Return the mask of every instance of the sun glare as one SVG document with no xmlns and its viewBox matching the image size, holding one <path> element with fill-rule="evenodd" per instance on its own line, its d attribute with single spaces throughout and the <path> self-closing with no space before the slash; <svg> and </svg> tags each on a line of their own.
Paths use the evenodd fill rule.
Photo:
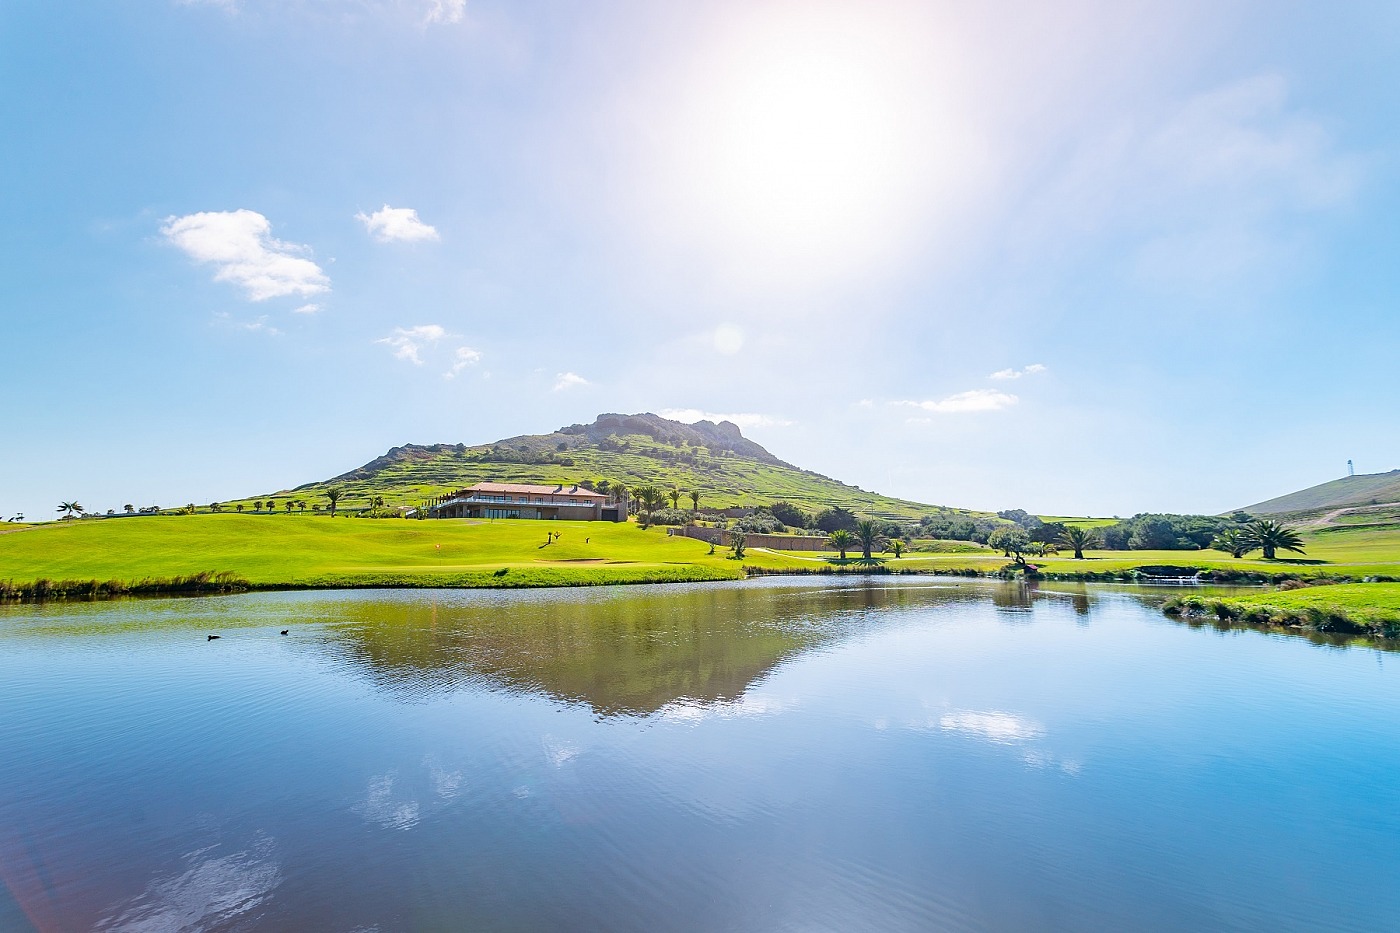
<svg viewBox="0 0 1400 933">
<path fill-rule="evenodd" d="M 746 267 L 801 274 L 866 264 L 874 257 L 893 252 L 936 190 L 957 175 L 958 148 L 945 131 L 952 123 L 929 48 L 914 48 L 907 19 L 895 14 L 876 16 L 866 9 L 812 7 L 781 7 L 740 23 L 727 23 L 698 53 L 682 93 L 674 101 L 664 197 L 672 209 L 665 219 L 672 231 L 682 227 Z"/>
</svg>

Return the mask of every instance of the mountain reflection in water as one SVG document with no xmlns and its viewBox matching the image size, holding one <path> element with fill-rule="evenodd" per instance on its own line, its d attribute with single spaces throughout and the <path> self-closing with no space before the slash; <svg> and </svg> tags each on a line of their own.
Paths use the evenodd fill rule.
<svg viewBox="0 0 1400 933">
<path fill-rule="evenodd" d="M 731 704 L 784 660 L 832 643 L 864 628 L 878 614 L 974 599 L 966 589 L 948 585 L 893 586 L 860 582 L 821 588 L 686 586 L 601 591 L 575 590 L 523 594 L 437 593 L 426 599 L 387 598 L 334 603 L 335 625 L 327 629 L 333 643 L 316 647 L 404 701 L 424 700 L 442 692 L 474 684 L 548 695 L 564 702 L 588 704 L 599 715 L 647 715 L 672 705 Z M 1022 585 L 998 587 L 999 599 L 1029 608 L 1031 598 Z"/>
</svg>

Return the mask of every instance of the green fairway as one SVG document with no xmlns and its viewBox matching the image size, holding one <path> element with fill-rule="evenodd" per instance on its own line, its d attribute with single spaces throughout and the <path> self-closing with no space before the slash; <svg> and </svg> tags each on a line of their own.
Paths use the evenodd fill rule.
<svg viewBox="0 0 1400 933">
<path fill-rule="evenodd" d="M 1361 583 L 1317 586 L 1209 599 L 1189 597 L 1170 600 L 1164 608 L 1169 614 L 1211 618 L 1326 632 L 1348 632 L 1369 634 L 1389 638 L 1400 638 L 1400 583 Z"/>
<path fill-rule="evenodd" d="M 907 551 L 901 559 L 879 552 L 872 566 L 863 563 L 854 549 L 843 564 L 835 552 L 782 552 L 750 547 L 742 562 L 730 559 L 727 546 L 710 551 L 708 543 L 626 523 L 511 520 L 498 521 L 331 518 L 323 513 L 224 513 L 79 520 L 0 529 L 0 580 L 22 586 L 38 580 L 135 582 L 211 573 L 227 573 L 254 586 L 540 586 L 737 579 L 749 568 L 761 571 L 828 572 L 996 573 L 1012 563 L 1001 553 L 964 542 L 943 542 L 948 550 Z M 1333 527 L 1306 534 L 1307 554 L 1268 562 L 1253 556 L 1237 560 L 1219 551 L 1087 551 L 1083 561 L 1066 554 L 1027 558 L 1046 575 L 1117 576 L 1141 568 L 1244 572 L 1271 578 L 1400 576 L 1400 532 L 1393 528 Z"/>
<path fill-rule="evenodd" d="M 387 585 L 516 586 L 730 579 L 742 576 L 741 566 L 722 547 L 710 556 L 708 543 L 665 535 L 661 529 L 643 530 L 632 524 L 517 520 L 496 522 L 335 519 L 311 514 L 241 515 L 228 513 L 95 520 L 55 523 L 0 536 L 0 580 L 89 579 L 135 581 L 212 571 L 233 573 L 255 585 Z M 744 562 L 774 569 L 788 563 L 780 556 L 759 552 Z M 545 544 L 549 531 L 561 535 L 556 542 Z"/>
</svg>

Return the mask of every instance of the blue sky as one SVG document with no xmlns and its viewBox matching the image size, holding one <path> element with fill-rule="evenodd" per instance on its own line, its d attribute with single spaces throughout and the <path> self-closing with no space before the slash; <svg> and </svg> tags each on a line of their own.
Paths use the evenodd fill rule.
<svg viewBox="0 0 1400 933">
<path fill-rule="evenodd" d="M 330 477 L 404 442 L 482 442 L 588 420 L 603 410 L 726 415 L 784 459 L 863 486 L 937 504 L 1087 514 L 1222 510 L 1342 475 L 1348 457 L 1365 473 L 1400 467 L 1396 414 L 1400 281 L 1400 8 L 1393 4 L 1156 3 L 801 3 L 485 2 L 481 0 L 153 0 L 144 3 L 8 4 L 0 13 L 1 312 L 5 323 L 0 511 L 48 518 L 61 498 L 95 509 L 233 498 Z"/>
</svg>

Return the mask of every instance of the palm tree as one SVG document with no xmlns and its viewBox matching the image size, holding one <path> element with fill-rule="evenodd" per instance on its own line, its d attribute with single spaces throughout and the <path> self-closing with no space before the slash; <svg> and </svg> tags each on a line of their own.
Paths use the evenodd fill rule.
<svg viewBox="0 0 1400 933">
<path fill-rule="evenodd" d="M 681 491 L 677 487 L 673 487 L 664 494 L 670 500 L 672 509 L 677 509 L 679 501 L 682 495 Z"/>
<path fill-rule="evenodd" d="M 1236 527 L 1227 527 L 1216 534 L 1211 543 L 1211 548 L 1229 553 L 1233 558 L 1240 558 L 1258 546 L 1252 543 L 1246 528 Z"/>
<path fill-rule="evenodd" d="M 76 501 L 62 501 L 56 509 L 56 511 L 65 512 L 65 517 L 72 517 L 75 512 L 80 513 L 83 511 L 83 507 Z"/>
<path fill-rule="evenodd" d="M 1071 547 L 1074 553 L 1073 558 L 1077 560 L 1084 559 L 1083 552 L 1086 548 L 1090 548 L 1097 544 L 1097 536 L 1092 530 L 1077 526 L 1069 526 L 1058 537 L 1059 542 Z"/>
<path fill-rule="evenodd" d="M 898 538 L 890 540 L 890 548 L 896 560 L 902 557 L 904 546 L 904 542 Z"/>
<path fill-rule="evenodd" d="M 845 561 L 846 559 L 847 551 L 857 543 L 854 535 L 849 531 L 845 529 L 839 529 L 830 533 L 828 537 L 828 543 L 839 552 L 840 560 Z"/>
<path fill-rule="evenodd" d="M 855 537 L 861 546 L 864 560 L 872 560 L 872 552 L 877 546 L 880 540 L 879 527 L 873 520 L 867 519 L 856 522 Z"/>
<path fill-rule="evenodd" d="M 1251 546 L 1249 549 L 1259 548 L 1263 550 L 1264 560 L 1275 560 L 1277 550 L 1281 549 L 1298 553 L 1305 553 L 1301 536 L 1291 527 L 1271 519 L 1259 519 L 1246 526 L 1245 533 Z"/>
<path fill-rule="evenodd" d="M 336 508 L 338 502 L 342 495 L 342 490 L 338 487 L 332 487 L 326 490 L 325 496 L 330 501 L 330 510 L 332 519 L 335 516 Z"/>
<path fill-rule="evenodd" d="M 701 497 L 700 490 L 694 489 L 689 492 L 689 496 L 692 503 L 692 511 L 698 511 L 699 502 Z"/>
</svg>

